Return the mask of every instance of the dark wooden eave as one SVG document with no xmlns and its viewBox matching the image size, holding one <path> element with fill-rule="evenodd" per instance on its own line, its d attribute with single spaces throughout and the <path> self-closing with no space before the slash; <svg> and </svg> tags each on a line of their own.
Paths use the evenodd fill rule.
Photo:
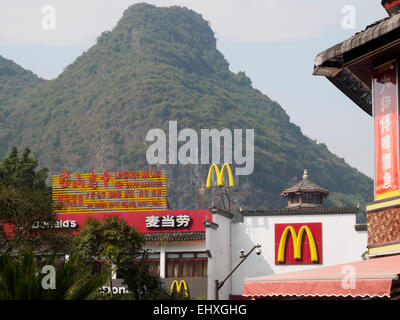
<svg viewBox="0 0 400 320">
<path fill-rule="evenodd" d="M 400 12 L 390 17 L 387 17 L 370 25 L 364 30 L 356 34 L 352 37 L 322 52 L 315 57 L 313 75 L 320 75 L 324 76 L 343 92 L 347 96 L 363 110 L 370 115 L 372 115 L 372 68 L 398 57 L 400 52 Z"/>
</svg>

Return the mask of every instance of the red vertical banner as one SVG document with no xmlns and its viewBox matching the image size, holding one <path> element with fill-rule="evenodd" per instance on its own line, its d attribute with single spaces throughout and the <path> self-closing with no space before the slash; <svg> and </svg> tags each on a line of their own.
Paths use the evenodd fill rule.
<svg viewBox="0 0 400 320">
<path fill-rule="evenodd" d="M 399 158 L 398 151 L 398 92 L 397 69 L 397 62 L 393 61 L 377 68 L 373 70 L 373 105 L 374 127 L 375 165 L 375 196 L 376 200 L 388 198 L 394 196 L 399 195 L 399 169 L 398 162 Z"/>
</svg>

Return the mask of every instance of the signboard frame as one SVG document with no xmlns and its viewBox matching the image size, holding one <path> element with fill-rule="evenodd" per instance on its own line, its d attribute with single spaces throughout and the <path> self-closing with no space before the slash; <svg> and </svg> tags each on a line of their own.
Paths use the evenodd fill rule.
<svg viewBox="0 0 400 320">
<path fill-rule="evenodd" d="M 322 222 L 313 222 L 301 223 L 295 222 L 297 223 L 276 223 L 274 227 L 275 236 L 275 265 L 309 265 L 322 264 Z M 299 252 L 300 256 L 296 258 L 296 253 L 295 244 L 299 243 Z M 312 260 L 312 252 L 314 249 L 317 257 L 315 261 Z M 283 249 L 283 261 L 280 261 L 279 257 L 282 249 Z M 297 238 L 293 240 L 293 232 Z M 304 230 L 300 233 L 298 232 L 302 229 Z M 309 238 L 311 233 L 312 240 Z M 283 236 L 285 232 L 287 236 Z"/>
</svg>

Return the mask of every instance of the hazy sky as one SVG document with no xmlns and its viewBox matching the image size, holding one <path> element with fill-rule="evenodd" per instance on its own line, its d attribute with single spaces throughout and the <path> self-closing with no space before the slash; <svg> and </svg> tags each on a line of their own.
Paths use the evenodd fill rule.
<svg viewBox="0 0 400 320">
<path fill-rule="evenodd" d="M 373 173 L 373 143 L 372 118 L 359 108 L 323 77 L 312 76 L 314 58 L 318 53 L 364 29 L 368 24 L 387 16 L 379 0 L 191 0 L 158 0 L 154 1 L 104 0 L 0 0 L 0 55 L 12 60 L 43 78 L 50 79 L 57 77 L 67 65 L 71 63 L 84 51 L 91 47 L 102 32 L 113 28 L 129 5 L 140 2 L 146 2 L 161 6 L 178 5 L 193 9 L 209 21 L 216 35 L 218 49 L 225 55 L 233 72 L 244 71 L 253 80 L 253 86 L 280 104 L 289 115 L 292 122 L 300 126 L 304 134 L 320 143 L 325 143 L 330 151 L 345 159 L 347 163 L 371 177 Z M 55 10 L 55 29 L 44 29 L 42 23 L 48 11 L 41 12 L 46 5 L 51 5 Z M 354 16 L 354 28 L 346 29 L 341 23 Z M 346 11 L 347 6 L 351 6 L 356 11 Z"/>
</svg>

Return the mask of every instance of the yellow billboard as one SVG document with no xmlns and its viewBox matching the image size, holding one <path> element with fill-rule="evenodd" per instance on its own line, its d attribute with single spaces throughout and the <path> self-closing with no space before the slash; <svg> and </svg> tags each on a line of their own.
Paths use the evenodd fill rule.
<svg viewBox="0 0 400 320">
<path fill-rule="evenodd" d="M 103 173 L 84 173 L 83 174 L 77 173 L 71 174 L 64 168 L 61 173 L 57 175 L 53 175 L 52 197 L 54 202 L 62 207 L 56 210 L 56 214 L 99 212 L 120 212 L 133 211 L 156 210 L 163 210 L 167 209 L 166 179 L 166 170 L 148 170 L 116 172 L 108 172 L 107 168 Z"/>
</svg>

